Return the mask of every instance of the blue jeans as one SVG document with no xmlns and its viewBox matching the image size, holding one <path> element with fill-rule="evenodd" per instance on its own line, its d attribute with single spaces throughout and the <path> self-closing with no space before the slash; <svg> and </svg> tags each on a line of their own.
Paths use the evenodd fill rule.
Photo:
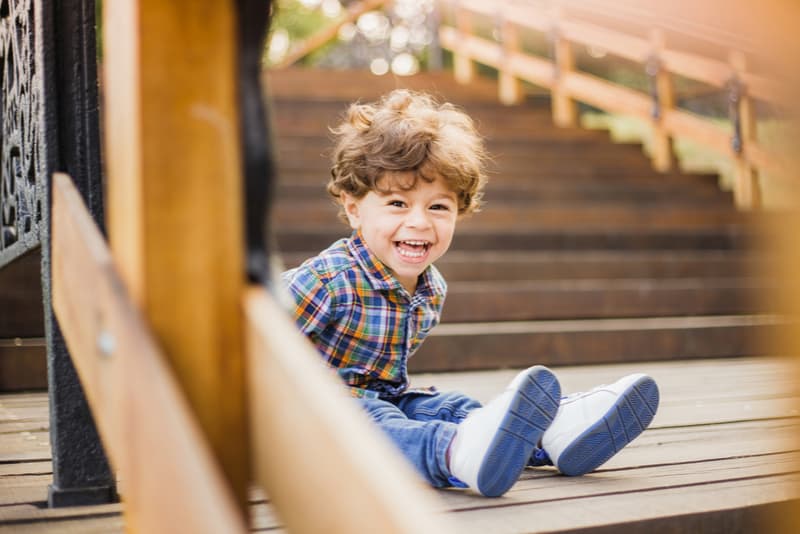
<svg viewBox="0 0 800 534">
<path fill-rule="evenodd" d="M 378 425 L 424 478 L 434 487 L 445 487 L 453 485 L 446 458 L 448 448 L 455 434 L 457 424 L 463 420 L 470 411 L 481 406 L 477 401 L 457 392 L 436 393 L 432 394 L 410 393 L 387 399 L 359 399 L 360 403 Z"/>
</svg>

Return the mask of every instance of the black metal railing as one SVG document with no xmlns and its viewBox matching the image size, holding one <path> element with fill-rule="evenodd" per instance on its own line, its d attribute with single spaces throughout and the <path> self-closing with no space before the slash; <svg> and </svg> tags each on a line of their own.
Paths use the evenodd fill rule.
<svg viewBox="0 0 800 534">
<path fill-rule="evenodd" d="M 30 297 L 42 299 L 36 305 L 43 313 L 43 320 L 37 320 L 35 336 L 45 338 L 50 402 L 50 433 L 53 462 L 53 481 L 49 490 L 49 505 L 54 506 L 110 502 L 116 499 L 115 482 L 99 440 L 91 414 L 51 305 L 50 246 L 50 186 L 53 172 L 62 171 L 71 174 L 97 224 L 103 228 L 95 37 L 95 0 L 66 0 L 58 2 L 37 2 L 33 0 L 7 0 L 0 3 L 0 177 L 0 270 L 25 260 L 25 275 L 14 282 L 29 286 Z M 3 298 L 6 293 L 19 292 L 20 288 L 0 287 L 0 307 L 5 315 L 19 314 L 21 310 L 8 309 L 29 303 Z M 0 338 L 21 336 L 19 332 L 0 331 Z M 30 261 L 34 254 L 42 263 Z M 0 276 L 0 284 L 10 281 Z"/>
</svg>

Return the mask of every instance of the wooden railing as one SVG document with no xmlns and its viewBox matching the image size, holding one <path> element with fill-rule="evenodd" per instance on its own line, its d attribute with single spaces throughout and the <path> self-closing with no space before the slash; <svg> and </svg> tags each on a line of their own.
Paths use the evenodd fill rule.
<svg viewBox="0 0 800 534">
<path fill-rule="evenodd" d="M 119 475 L 127 532 L 239 533 L 249 530 L 248 488 L 254 483 L 264 488 L 287 530 L 299 532 L 358 532 L 367 526 L 385 532 L 447 532 L 451 530 L 436 512 L 436 498 L 347 394 L 335 375 L 319 364 L 319 356 L 265 287 L 247 287 L 243 247 L 243 190 L 237 84 L 236 12 L 239 1 L 204 2 L 202 9 L 192 0 L 171 2 L 168 10 L 160 0 L 104 3 L 105 160 L 107 164 L 107 243 L 66 173 L 53 177 L 52 287 L 54 307 L 111 463 Z"/>
<path fill-rule="evenodd" d="M 440 27 L 440 44 L 454 54 L 455 78 L 466 84 L 474 77 L 473 61 L 498 69 L 499 99 L 510 105 L 521 99 L 520 79 L 550 90 L 552 101 L 554 123 L 565 127 L 578 126 L 577 102 L 583 102 L 609 112 L 633 116 L 648 122 L 652 129 L 652 162 L 657 171 L 667 172 L 674 167 L 672 140 L 676 137 L 685 137 L 730 158 L 735 164 L 736 174 L 734 190 L 737 206 L 753 209 L 761 204 L 757 173 L 764 171 L 786 176 L 795 171 L 783 155 L 762 145 L 756 135 L 755 99 L 781 105 L 787 103 L 790 97 L 779 82 L 748 70 L 752 54 L 744 40 L 737 40 L 729 35 L 704 35 L 701 28 L 677 27 L 653 16 L 644 18 L 638 13 L 627 13 L 624 6 L 596 0 L 586 2 L 560 1 L 518 1 L 442 0 L 440 6 L 452 24 Z M 574 48 L 578 45 L 597 47 L 614 56 L 638 63 L 650 78 L 650 95 L 581 71 L 576 66 Z M 731 128 L 725 128 L 700 115 L 677 108 L 673 80 L 676 75 L 698 81 L 728 92 Z M 728 57 L 723 59 L 704 53 L 702 47 L 685 50 L 672 48 L 664 36 L 695 32 L 691 37 L 701 42 L 711 40 L 715 50 L 726 48 Z M 539 56 L 525 50 L 519 45 L 522 31 L 535 32 L 551 40 L 552 57 Z M 474 22 L 480 16 L 495 28 L 495 39 L 478 36 L 474 30 Z M 597 12 L 606 7 L 602 17 L 585 16 L 591 7 Z"/>
</svg>

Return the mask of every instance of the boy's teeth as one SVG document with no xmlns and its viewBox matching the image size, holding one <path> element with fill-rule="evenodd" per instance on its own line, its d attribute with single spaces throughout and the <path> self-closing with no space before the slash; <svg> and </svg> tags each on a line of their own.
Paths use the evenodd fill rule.
<svg viewBox="0 0 800 534">
<path fill-rule="evenodd" d="M 401 255 L 408 257 L 416 258 L 417 257 L 421 257 L 424 255 L 424 251 L 414 252 L 399 248 L 398 250 Z"/>
<path fill-rule="evenodd" d="M 397 241 L 397 250 L 402 255 L 409 258 L 418 258 L 423 256 L 426 252 L 428 248 L 428 242 L 424 241 Z M 408 248 L 405 247 L 413 247 L 413 250 Z"/>
</svg>

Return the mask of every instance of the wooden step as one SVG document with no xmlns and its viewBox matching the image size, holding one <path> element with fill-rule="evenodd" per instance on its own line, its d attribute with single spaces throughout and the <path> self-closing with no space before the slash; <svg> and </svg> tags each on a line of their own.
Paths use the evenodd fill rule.
<svg viewBox="0 0 800 534">
<path fill-rule="evenodd" d="M 601 131 L 593 130 L 562 128 L 555 128 L 550 124 L 537 128 L 530 128 L 504 129 L 498 125 L 482 125 L 479 129 L 479 133 L 486 138 L 488 143 L 510 143 L 571 141 L 580 140 L 604 142 L 610 142 L 608 134 Z M 326 135 L 328 128 L 340 122 L 341 114 L 333 115 L 322 121 L 317 120 L 313 121 L 300 120 L 300 116 L 283 118 L 276 115 L 272 120 L 277 135 L 296 138 L 301 137 L 315 138 Z"/>
<path fill-rule="evenodd" d="M 600 185 L 586 188 L 572 187 L 550 188 L 508 187 L 504 184 L 492 184 L 484 197 L 484 202 L 488 205 L 500 204 L 507 205 L 525 205 L 533 209 L 539 206 L 562 206 L 577 205 L 610 207 L 616 205 L 633 205 L 655 208 L 666 205 L 673 207 L 701 207 L 723 208 L 734 212 L 732 192 L 712 191 L 673 187 L 663 187 L 651 186 L 638 188 Z"/>
<path fill-rule="evenodd" d="M 476 228 L 501 230 L 514 227 L 540 230 L 547 228 L 619 227 L 632 226 L 660 229 L 746 223 L 750 215 L 723 205 L 696 206 L 667 203 L 656 208 L 646 204 L 638 205 L 630 203 L 591 203 L 586 202 L 569 205 L 500 203 L 488 204 L 480 213 L 462 220 L 458 228 Z M 310 199 L 277 204 L 272 212 L 276 225 L 287 227 L 312 229 L 319 226 L 326 226 L 336 222 L 337 207 L 329 200 Z"/>
<path fill-rule="evenodd" d="M 507 181 L 566 180 L 577 187 L 582 179 L 592 181 L 606 179 L 611 184 L 616 182 L 629 184 L 633 188 L 644 186 L 650 181 L 661 181 L 668 182 L 671 176 L 661 176 L 654 173 L 647 162 L 636 159 L 627 163 L 617 158 L 610 158 L 605 161 L 594 160 L 575 156 L 570 156 L 554 160 L 548 157 L 538 158 L 533 153 L 528 161 L 522 160 L 515 162 L 498 159 L 487 167 L 490 183 L 499 180 Z M 330 167 L 330 153 L 321 151 L 304 158 L 280 158 L 276 159 L 279 179 L 285 182 L 294 181 L 296 175 L 329 177 Z M 676 179 L 674 185 L 683 184 L 692 186 L 692 181 Z"/>
<path fill-rule="evenodd" d="M 605 279 L 638 279 L 709 278 L 720 277 L 749 278 L 764 274 L 775 262 L 763 255 L 734 250 L 658 251 L 615 251 L 611 250 L 587 251 L 478 251 L 450 250 L 435 264 L 449 283 L 464 281 L 486 281 Z M 295 267 L 319 251 L 313 250 L 282 253 L 282 259 L 287 268 Z"/>
<path fill-rule="evenodd" d="M 0 339 L 11 338 L 40 337 L 44 335 L 44 317 L 41 280 L 41 258 L 40 249 L 36 248 L 5 265 L 0 267 Z"/>
<path fill-rule="evenodd" d="M 524 139 L 509 139 L 505 140 L 485 139 L 485 145 L 490 154 L 497 154 L 508 155 L 529 153 L 533 151 L 552 152 L 572 152 L 580 154 L 585 151 L 621 153 L 632 153 L 642 155 L 642 145 L 638 143 L 618 142 L 612 142 L 608 134 L 602 131 L 573 130 L 569 129 L 559 131 L 563 133 L 583 133 L 566 145 L 563 140 L 543 138 L 532 141 Z M 303 149 L 320 152 L 328 151 L 331 147 L 331 137 L 327 129 L 320 130 L 313 134 L 293 133 L 290 127 L 275 133 L 277 134 L 275 149 L 279 153 L 284 150 L 288 152 Z"/>
<path fill-rule="evenodd" d="M 538 168 L 502 173 L 490 168 L 487 194 L 497 191 L 511 190 L 522 191 L 567 191 L 578 192 L 584 190 L 591 193 L 602 194 L 603 190 L 664 192 L 665 200 L 672 199 L 674 194 L 692 194 L 717 195 L 730 197 L 729 193 L 720 192 L 717 175 L 661 175 L 612 169 L 606 169 L 584 165 L 549 169 Z M 330 172 L 330 163 L 326 157 L 320 156 L 318 161 L 301 165 L 282 161 L 278 162 L 278 182 L 280 186 L 292 186 L 315 185 L 320 186 L 316 192 L 308 191 L 316 196 L 322 194 Z"/>
<path fill-rule="evenodd" d="M 623 170 L 586 165 L 576 165 L 571 169 L 541 167 L 534 169 L 518 168 L 501 172 L 496 169 L 488 169 L 488 182 L 485 193 L 490 195 L 494 191 L 513 190 L 522 191 L 566 191 L 580 198 L 580 190 L 585 186 L 586 190 L 585 197 L 592 194 L 603 195 L 603 185 L 610 191 L 623 191 L 627 189 L 631 192 L 664 192 L 663 200 L 669 202 L 672 196 L 678 196 L 684 193 L 690 195 L 698 193 L 706 195 L 710 198 L 716 195 L 727 195 L 722 192 L 715 192 L 703 184 L 695 184 L 678 181 L 657 183 L 642 172 L 631 169 Z M 330 175 L 330 163 L 320 157 L 320 161 L 299 163 L 279 162 L 277 166 L 278 183 L 296 185 L 322 185 L 322 193 Z M 321 195 L 319 189 L 315 196 Z"/>
<path fill-rule="evenodd" d="M 573 280 L 463 281 L 450 283 L 447 299 L 442 318 L 442 322 L 487 322 L 562 319 L 719 315 L 741 314 L 758 312 L 755 296 L 764 289 L 763 283 L 752 279 L 727 278 L 699 279 L 674 278 L 661 280 L 651 279 L 591 279 Z"/>
<path fill-rule="evenodd" d="M 528 146 L 516 145 L 510 147 L 508 143 L 493 143 L 486 148 L 496 162 L 511 167 L 534 163 L 550 165 L 554 163 L 573 163 L 577 159 L 605 165 L 617 164 L 622 167 L 634 164 L 638 167 L 649 165 L 647 159 L 642 158 L 641 145 L 608 145 L 595 142 L 577 144 L 547 141 L 539 143 L 527 143 Z M 318 159 L 326 160 L 334 147 L 331 138 L 306 139 L 302 142 L 295 139 L 280 138 L 276 152 L 279 160 L 295 160 L 300 161 Z M 322 125 L 320 129 L 321 134 L 327 130 Z"/>
<path fill-rule="evenodd" d="M 464 323 L 442 324 L 435 329 L 408 364 L 411 372 L 470 370 L 510 367 L 521 368 L 536 364 L 547 365 L 561 365 L 704 358 L 715 358 L 766 354 L 769 349 L 763 340 L 774 339 L 787 326 L 786 322 L 772 316 L 714 316 L 710 317 L 683 317 L 482 323 Z"/>
<path fill-rule="evenodd" d="M 455 234 L 451 251 L 523 250 L 533 251 L 556 250 L 640 250 L 650 251 L 661 250 L 721 250 L 744 249 L 752 242 L 753 232 L 744 225 L 730 225 L 722 227 L 690 227 L 677 229 L 621 228 L 580 228 L 562 232 L 557 229 L 537 230 L 508 230 L 462 229 Z M 336 225 L 332 224 L 325 228 L 301 229 L 273 224 L 279 250 L 289 252 L 321 251 L 336 240 L 349 235 L 351 231 L 342 224 Z"/>
<path fill-rule="evenodd" d="M 513 106 L 507 106 L 500 103 L 496 100 L 471 100 L 467 98 L 463 98 L 463 94 L 444 96 L 431 92 L 432 96 L 441 103 L 449 102 L 466 112 L 477 122 L 483 121 L 490 122 L 494 121 L 499 117 L 524 124 L 527 116 L 537 119 L 547 119 L 552 120 L 552 114 L 549 99 L 537 99 L 529 100 Z M 381 93 L 373 92 L 354 98 L 348 98 L 335 95 L 308 97 L 271 93 L 271 100 L 275 108 L 274 116 L 279 117 L 285 117 L 294 114 L 304 113 L 311 120 L 318 119 L 321 115 L 340 114 L 353 104 L 371 104 L 389 92 Z M 520 109 L 525 110 L 525 115 L 521 118 L 519 113 Z"/>
<path fill-rule="evenodd" d="M 274 107 L 279 110 L 273 116 L 273 121 L 278 131 L 286 130 L 287 133 L 294 133 L 316 131 L 319 136 L 328 131 L 328 127 L 338 124 L 344 117 L 349 104 L 339 105 L 335 107 L 327 105 L 321 106 L 314 102 L 293 104 L 288 105 L 282 102 L 275 102 Z M 517 108 L 515 112 L 501 109 L 491 110 L 484 118 L 478 117 L 466 110 L 473 118 L 477 131 L 482 135 L 491 138 L 502 132 L 503 136 L 507 136 L 512 133 L 520 135 L 533 134 L 538 130 L 552 130 L 552 117 L 546 112 L 524 108 Z M 561 134 L 578 138 L 585 138 L 584 130 L 574 129 L 565 129 Z"/>
<path fill-rule="evenodd" d="M 0 392 L 31 390 L 47 389 L 47 372 L 46 345 L 43 337 L 27 338 L 16 337 L 9 339 L 0 338 Z"/>
<path fill-rule="evenodd" d="M 486 79 L 477 77 L 467 86 L 456 83 L 451 73 L 446 71 L 421 73 L 413 76 L 375 76 L 364 70 L 334 70 L 306 69 L 298 67 L 273 72 L 265 71 L 264 78 L 269 94 L 276 98 L 282 98 L 326 100 L 353 100 L 375 98 L 395 88 L 400 87 L 446 94 L 451 99 L 465 101 L 483 101 L 493 103 L 497 103 L 497 91 L 496 84 Z"/>
<path fill-rule="evenodd" d="M 578 203 L 609 204 L 627 202 L 643 205 L 656 205 L 666 203 L 683 206 L 694 205 L 725 207 L 733 210 L 732 193 L 709 187 L 683 187 L 679 184 L 661 183 L 650 183 L 638 188 L 615 184 L 604 184 L 599 181 L 589 182 L 583 187 L 576 187 L 563 181 L 552 181 L 534 180 L 513 182 L 497 180 L 494 176 L 487 189 L 484 199 L 487 204 L 503 203 L 535 205 L 540 204 L 561 205 Z M 315 199 L 331 201 L 325 189 L 326 181 L 319 173 L 315 173 L 304 180 L 284 181 L 277 185 L 275 194 L 278 204 L 289 204 L 296 201 L 304 201 Z"/>
<path fill-rule="evenodd" d="M 624 374 L 645 371 L 656 379 L 662 394 L 659 411 L 648 430 L 596 472 L 578 479 L 559 476 L 553 469 L 526 469 L 512 489 L 501 499 L 486 499 L 466 491 L 439 490 L 437 496 L 457 532 L 504 532 L 530 532 L 532 524 L 542 532 L 560 532 L 649 534 L 667 532 L 749 532 L 794 533 L 800 530 L 794 515 L 798 494 L 796 437 L 800 428 L 795 408 L 798 398 L 792 362 L 776 358 L 736 358 L 724 360 L 666 362 L 605 366 L 561 367 L 555 370 L 565 392 L 584 391 L 600 383 L 609 383 Z M 1 485 L 5 489 L 2 514 L 10 533 L 119 532 L 131 529 L 119 505 L 42 509 L 41 502 L 53 477 L 48 435 L 48 409 L 46 393 L 5 395 L 0 399 L 6 414 L 0 425 Z M 435 384 L 441 391 L 460 391 L 485 403 L 504 388 L 516 370 L 414 375 L 413 385 Z M 286 527 L 262 492 L 250 492 L 251 528 L 255 531 L 282 532 Z"/>
</svg>

